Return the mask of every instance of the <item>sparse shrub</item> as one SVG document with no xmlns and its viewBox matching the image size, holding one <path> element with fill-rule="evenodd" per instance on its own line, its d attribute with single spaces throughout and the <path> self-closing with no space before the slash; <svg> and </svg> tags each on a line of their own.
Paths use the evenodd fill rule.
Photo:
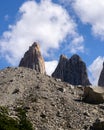
<svg viewBox="0 0 104 130">
<path fill-rule="evenodd" d="M 14 119 L 10 117 L 9 117 L 8 113 L 7 108 L 3 107 L 0 107 L 0 130 L 33 130 L 32 125 L 28 119 L 27 121 L 26 115 L 26 111 L 21 108 L 19 108 L 17 112 L 18 112 L 18 115 L 17 115 L 19 118 L 19 120 Z"/>
<path fill-rule="evenodd" d="M 27 120 L 26 114 L 26 110 L 22 108 L 18 108 L 17 110 L 19 119 L 20 119 L 19 125 L 19 129 L 22 130 L 33 130 L 32 125 L 28 119 Z"/>
<path fill-rule="evenodd" d="M 19 130 L 18 127 L 18 121 L 13 119 L 14 118 L 9 117 L 8 114 L 7 109 L 4 107 L 0 107 L 0 130 Z"/>
</svg>

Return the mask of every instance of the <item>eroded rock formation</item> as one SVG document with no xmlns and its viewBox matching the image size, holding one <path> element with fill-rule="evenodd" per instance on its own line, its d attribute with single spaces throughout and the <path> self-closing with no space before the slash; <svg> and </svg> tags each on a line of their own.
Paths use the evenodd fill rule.
<svg viewBox="0 0 104 130">
<path fill-rule="evenodd" d="M 42 56 L 40 50 L 40 48 L 39 43 L 38 45 L 35 41 L 33 44 L 29 49 L 24 55 L 24 56 L 21 60 L 19 66 L 25 67 L 33 69 L 37 70 L 36 71 L 41 73 L 44 74 L 46 73 L 45 69 L 45 65 L 44 60 Z"/>
<path fill-rule="evenodd" d="M 63 55 L 61 55 L 59 61 L 59 62 L 53 74 L 52 73 L 52 77 L 54 77 L 62 80 L 63 82 L 64 80 L 64 76 L 66 72 L 65 73 L 65 68 L 68 61 L 67 57 Z"/>
<path fill-rule="evenodd" d="M 58 78 L 59 78 L 63 81 L 67 82 L 73 85 L 82 85 L 87 86 L 85 85 L 90 85 L 89 79 L 88 78 L 86 66 L 85 64 L 80 57 L 76 54 L 74 55 L 69 59 L 68 59 L 64 56 L 61 55 L 60 58 L 59 63 L 56 69 L 52 75 L 53 77 Z"/>
</svg>

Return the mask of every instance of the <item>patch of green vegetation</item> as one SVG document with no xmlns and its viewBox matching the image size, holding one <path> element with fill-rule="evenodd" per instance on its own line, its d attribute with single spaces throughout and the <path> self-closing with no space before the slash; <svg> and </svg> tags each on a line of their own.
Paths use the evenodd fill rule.
<svg viewBox="0 0 104 130">
<path fill-rule="evenodd" d="M 22 130 L 33 130 L 32 125 L 28 119 L 27 120 L 26 113 L 26 109 L 20 108 L 17 109 L 19 119 L 20 119 L 19 125 L 19 129 Z"/>
<path fill-rule="evenodd" d="M 20 107 L 17 111 L 18 114 L 17 115 L 19 119 L 19 120 L 14 119 L 10 117 L 9 117 L 8 113 L 7 108 L 3 107 L 0 107 L 0 130 L 33 130 L 32 125 L 28 119 L 27 120 L 26 114 L 26 110 L 25 110 L 21 108 Z"/>
<path fill-rule="evenodd" d="M 6 107 L 0 106 L 0 114 L 8 115 L 8 111 Z"/>
<path fill-rule="evenodd" d="M 7 108 L 3 107 L 0 107 L 0 130 L 19 130 L 18 127 L 19 124 L 17 120 L 15 120 L 12 118 L 8 116 L 8 113 Z"/>
</svg>

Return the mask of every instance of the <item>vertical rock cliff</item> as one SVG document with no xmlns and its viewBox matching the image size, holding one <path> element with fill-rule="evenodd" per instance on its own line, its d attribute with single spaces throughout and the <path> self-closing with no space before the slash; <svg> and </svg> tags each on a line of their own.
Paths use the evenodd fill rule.
<svg viewBox="0 0 104 130">
<path fill-rule="evenodd" d="M 100 75 L 98 83 L 99 86 L 103 86 L 104 88 L 104 61 L 103 63 L 103 68 Z"/>
<path fill-rule="evenodd" d="M 39 44 L 38 45 L 35 41 L 33 44 L 29 49 L 24 55 L 24 56 L 21 60 L 19 66 L 25 67 L 33 69 L 37 70 L 36 71 L 41 73 L 44 74 L 46 73 L 45 69 L 45 65 L 44 60 L 41 54 Z"/>
<path fill-rule="evenodd" d="M 60 58 L 58 65 L 55 70 L 53 74 L 52 73 L 52 77 L 58 78 L 62 80 L 63 82 L 64 80 L 64 76 L 66 72 L 65 73 L 65 68 L 68 61 L 67 57 L 63 55 L 61 55 Z"/>
<path fill-rule="evenodd" d="M 85 85 L 83 86 L 89 85 L 91 84 L 88 78 L 86 66 L 85 64 L 79 56 L 75 54 L 76 55 L 74 55 L 69 59 L 68 59 L 64 56 L 63 58 L 61 55 L 59 62 L 59 63 L 56 69 L 52 75 L 52 76 L 56 78 L 60 78 L 61 80 L 69 83 L 73 85 Z"/>
</svg>

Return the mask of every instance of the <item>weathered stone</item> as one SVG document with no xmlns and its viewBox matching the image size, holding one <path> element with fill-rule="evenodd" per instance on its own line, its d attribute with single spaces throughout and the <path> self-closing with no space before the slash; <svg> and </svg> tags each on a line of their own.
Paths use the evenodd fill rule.
<svg viewBox="0 0 104 130">
<path fill-rule="evenodd" d="M 98 83 L 99 86 L 103 86 L 104 88 L 104 62 L 103 64 L 103 68 L 100 75 Z"/>
<path fill-rule="evenodd" d="M 97 121 L 94 122 L 92 127 L 91 130 L 104 130 L 104 119 L 99 119 L 101 118 L 95 120 Z"/>
<path fill-rule="evenodd" d="M 63 88 L 59 87 L 61 88 L 56 89 L 62 92 L 65 92 L 66 91 L 65 88 Z"/>
<path fill-rule="evenodd" d="M 90 115 L 88 111 L 85 111 L 83 114 L 86 116 L 90 117 Z"/>
<path fill-rule="evenodd" d="M 19 93 L 19 89 L 17 87 L 12 93 L 12 94 L 16 94 Z"/>
<path fill-rule="evenodd" d="M 100 104 L 99 107 L 100 108 L 104 110 L 104 104 Z"/>
<path fill-rule="evenodd" d="M 84 90 L 83 101 L 90 103 L 96 104 L 103 103 L 104 103 L 104 88 L 102 87 L 84 87 Z"/>
<path fill-rule="evenodd" d="M 53 77 L 58 78 L 59 78 L 63 81 L 67 82 L 73 85 L 84 85 L 84 86 L 92 84 L 89 82 L 89 81 L 87 73 L 86 65 L 85 64 L 79 56 L 75 54 L 76 55 L 74 55 L 68 60 L 65 56 L 61 55 L 60 58 L 59 63 L 56 69 L 52 75 Z"/>
<path fill-rule="evenodd" d="M 25 67 L 33 69 L 37 70 L 36 71 L 41 73 L 44 74 L 46 73 L 45 69 L 45 65 L 44 60 L 41 54 L 39 44 L 35 43 L 33 43 L 33 44 L 29 49 L 24 55 L 24 56 L 21 60 L 19 66 Z"/>
</svg>

